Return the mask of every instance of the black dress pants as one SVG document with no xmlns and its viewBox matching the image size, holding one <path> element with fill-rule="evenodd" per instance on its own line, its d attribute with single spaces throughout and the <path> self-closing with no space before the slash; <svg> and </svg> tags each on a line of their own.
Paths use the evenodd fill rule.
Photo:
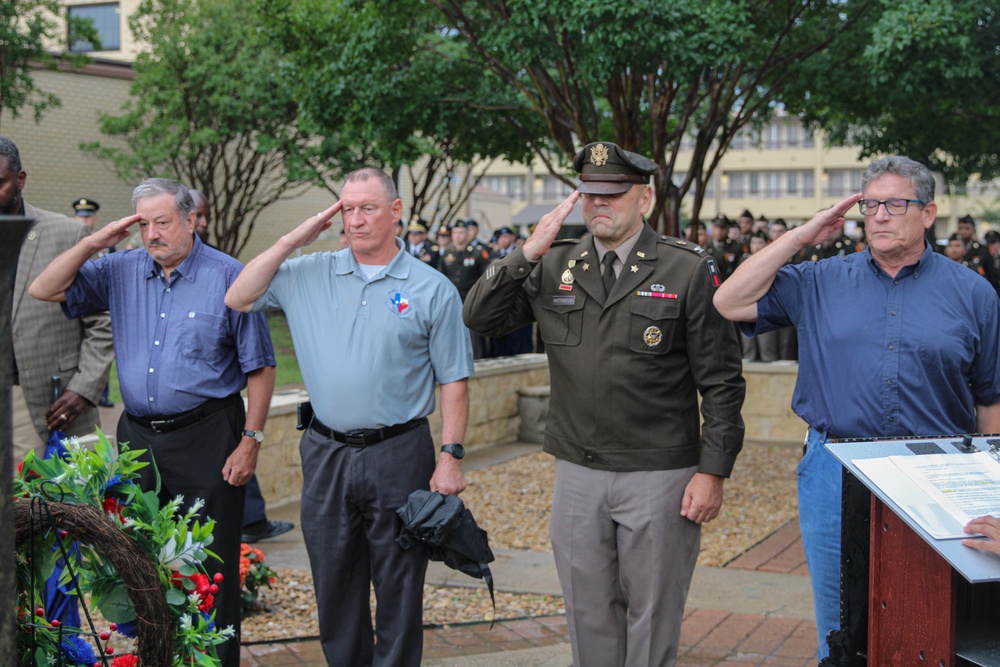
<svg viewBox="0 0 1000 667">
<path fill-rule="evenodd" d="M 365 448 L 352 447 L 307 429 L 299 442 L 303 471 L 301 523 L 314 579 L 322 647 L 329 667 L 419 667 L 422 653 L 422 615 L 423 587 L 428 559 L 424 548 L 404 550 L 395 543 L 396 511 L 415 489 L 428 489 L 436 458 L 432 437 L 426 423 L 410 431 Z M 377 599 L 374 632 L 372 626 L 369 597 L 373 585 Z"/>
<path fill-rule="evenodd" d="M 222 472 L 226 460 L 239 444 L 245 423 L 245 412 L 242 400 L 236 395 L 231 403 L 193 424 L 173 431 L 159 433 L 137 423 L 123 413 L 117 428 L 118 443 L 128 443 L 130 450 L 146 449 L 139 460 L 153 463 L 160 476 L 160 506 L 181 494 L 184 499 L 180 511 L 185 513 L 197 499 L 205 500 L 198 519 L 203 523 L 209 519 L 215 520 L 212 544 L 207 547 L 223 560 L 208 558 L 203 564 L 210 578 L 219 571 L 224 578 L 215 597 L 215 623 L 218 628 L 233 627 L 237 635 L 217 648 L 223 667 L 238 667 L 240 663 L 239 637 L 241 613 L 239 563 L 243 518 L 245 487 L 234 487 L 223 479 Z M 140 471 L 139 485 L 144 491 L 155 490 L 155 468 L 151 464 Z"/>
</svg>

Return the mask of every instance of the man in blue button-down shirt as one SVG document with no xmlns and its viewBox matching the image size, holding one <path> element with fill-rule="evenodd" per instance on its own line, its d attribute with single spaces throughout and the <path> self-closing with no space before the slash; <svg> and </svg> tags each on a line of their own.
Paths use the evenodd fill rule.
<svg viewBox="0 0 1000 667">
<path fill-rule="evenodd" d="M 223 296 L 242 268 L 235 259 L 203 244 L 195 234 L 196 211 L 190 192 L 180 182 L 151 178 L 134 189 L 133 202 L 136 214 L 107 225 L 55 259 L 34 282 L 28 292 L 37 299 L 62 302 L 66 317 L 110 310 L 120 385 L 125 408 L 117 432 L 119 442 L 128 442 L 132 449 L 146 449 L 145 460 L 154 460 L 161 478 L 163 501 L 183 494 L 186 508 L 200 498 L 205 501 L 203 516 L 216 520 L 212 549 L 224 560 L 204 563 L 210 574 L 221 572 L 224 578 L 215 601 L 216 621 L 220 627 L 232 626 L 237 636 L 218 647 L 223 666 L 239 665 L 240 593 L 239 560 L 245 485 L 253 474 L 274 382 L 275 358 L 264 314 L 249 315 L 226 308 Z M 117 252 L 89 263 L 90 256 L 129 237 L 128 227 L 138 222 L 145 249 Z M 149 490 L 154 484 L 152 465 L 142 471 L 141 485 Z M 246 412 L 239 391 L 248 388 L 248 407 Z"/>
<path fill-rule="evenodd" d="M 934 179 L 928 168 L 903 156 L 891 156 L 871 163 L 862 180 L 863 194 L 854 194 L 790 232 L 744 262 L 716 293 L 715 304 L 721 314 L 739 323 L 747 336 L 792 324 L 798 330 L 800 366 L 792 407 L 809 425 L 805 455 L 798 468 L 800 525 L 814 593 L 820 659 L 827 655 L 826 634 L 839 626 L 841 467 L 823 445 L 828 439 L 1000 432 L 1000 302 L 988 281 L 932 250 L 924 235 L 935 220 Z M 824 242 L 845 224 L 844 214 L 857 203 L 864 218 L 868 250 L 846 256 L 785 267 L 786 261 L 802 248 Z"/>
</svg>

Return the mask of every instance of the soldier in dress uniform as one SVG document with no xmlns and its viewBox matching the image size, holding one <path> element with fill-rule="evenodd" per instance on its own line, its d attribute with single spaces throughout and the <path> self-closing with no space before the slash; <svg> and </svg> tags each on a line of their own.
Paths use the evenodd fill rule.
<svg viewBox="0 0 1000 667">
<path fill-rule="evenodd" d="M 958 234 L 964 242 L 966 249 L 964 264 L 978 273 L 988 280 L 994 288 L 1000 290 L 1000 273 L 995 269 L 992 257 L 987 247 L 979 241 L 976 235 L 975 220 L 971 215 L 967 214 L 958 220 Z"/>
<path fill-rule="evenodd" d="M 72 203 L 76 219 L 83 223 L 89 228 L 91 232 L 95 231 L 99 221 L 97 215 L 100 208 L 99 203 L 93 199 L 83 198 L 79 198 Z"/>
<path fill-rule="evenodd" d="M 490 251 L 488 244 L 487 244 L 478 238 L 479 230 L 479 224 L 477 220 L 473 218 L 467 218 L 465 221 L 467 240 L 467 244 L 478 250 L 485 250 Z"/>
<path fill-rule="evenodd" d="M 440 254 L 440 247 L 436 244 L 430 243 L 427 239 L 428 228 L 426 222 L 421 219 L 408 224 L 407 233 L 407 237 L 405 243 L 405 251 L 436 269 L 439 267 L 441 257 Z"/>
<path fill-rule="evenodd" d="M 491 254 L 487 247 L 478 248 L 471 244 L 468 234 L 467 221 L 459 220 L 452 226 L 453 244 L 444 249 L 438 269 L 456 286 L 463 303 L 474 284 L 485 271 L 491 260 Z M 489 355 L 488 342 L 485 336 L 470 331 L 474 359 L 482 359 Z"/>
<path fill-rule="evenodd" d="M 536 321 L 549 359 L 552 393 L 544 449 L 556 458 L 550 537 L 565 600 L 574 666 L 675 665 L 685 601 L 699 548 L 700 525 L 716 517 L 721 506 L 723 485 L 742 446 L 744 428 L 740 412 L 745 392 L 739 346 L 733 325 L 721 317 L 710 301 L 719 283 L 719 268 L 703 249 L 688 241 L 659 235 L 642 220 L 653 204 L 649 177 L 658 171 L 655 162 L 605 141 L 586 145 L 573 160 L 582 180 L 578 190 L 544 217 L 521 248 L 494 262 L 469 294 L 463 312 L 468 327 L 494 337 Z M 555 240 L 578 198 L 590 236 L 583 239 Z M 704 424 L 699 426 L 699 393 Z"/>
<path fill-rule="evenodd" d="M 712 221 L 711 241 L 709 251 L 719 264 L 723 281 L 732 273 L 739 258 L 743 253 L 742 246 L 728 237 L 731 224 L 729 220 L 725 215 L 719 214 Z"/>
</svg>

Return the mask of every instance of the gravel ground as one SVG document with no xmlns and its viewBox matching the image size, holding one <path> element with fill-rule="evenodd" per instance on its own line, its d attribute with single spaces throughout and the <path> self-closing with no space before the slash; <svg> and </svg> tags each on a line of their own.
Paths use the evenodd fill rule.
<svg viewBox="0 0 1000 667">
<path fill-rule="evenodd" d="M 725 501 L 719 517 L 704 527 L 699 565 L 722 567 L 797 515 L 795 470 L 800 452 L 786 447 L 755 445 L 743 449 L 731 479 L 725 484 Z M 462 497 L 480 525 L 489 533 L 491 547 L 549 552 L 548 523 L 554 475 L 553 457 L 539 452 L 466 475 L 469 485 Z M 261 610 L 243 620 L 244 642 L 258 642 L 281 638 L 317 636 L 318 632 L 311 577 L 308 572 L 278 569 L 279 582 L 261 594 Z M 486 587 L 475 588 L 449 588 L 425 586 L 424 624 L 441 625 L 490 620 L 494 616 Z M 538 595 L 517 595 L 497 592 L 497 620 L 564 613 L 561 597 Z"/>
</svg>

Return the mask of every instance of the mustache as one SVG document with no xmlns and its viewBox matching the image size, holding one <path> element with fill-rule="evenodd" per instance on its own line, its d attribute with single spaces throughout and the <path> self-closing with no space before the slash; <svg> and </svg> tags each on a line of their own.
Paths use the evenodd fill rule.
<svg viewBox="0 0 1000 667">
<path fill-rule="evenodd" d="M 148 242 L 147 247 L 157 247 L 162 246 L 166 248 L 167 244 L 157 240 L 153 240 L 153 241 Z"/>
</svg>

